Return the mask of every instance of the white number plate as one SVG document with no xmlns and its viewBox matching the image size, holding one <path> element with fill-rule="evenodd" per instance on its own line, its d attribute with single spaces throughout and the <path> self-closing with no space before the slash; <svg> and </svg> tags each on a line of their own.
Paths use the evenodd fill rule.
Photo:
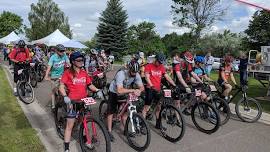
<svg viewBox="0 0 270 152">
<path fill-rule="evenodd" d="M 85 98 L 81 99 L 85 104 L 85 105 L 89 106 L 87 105 L 91 105 L 96 104 L 95 98 L 94 100 L 92 97 L 87 97 L 89 98 Z"/>
<path fill-rule="evenodd" d="M 164 97 L 169 97 L 170 99 L 171 95 L 171 90 L 167 89 L 163 90 L 164 92 Z"/>
</svg>

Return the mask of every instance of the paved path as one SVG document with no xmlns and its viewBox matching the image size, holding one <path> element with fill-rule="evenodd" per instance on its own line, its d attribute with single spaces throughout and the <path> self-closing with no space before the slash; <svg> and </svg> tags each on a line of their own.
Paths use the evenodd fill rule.
<svg viewBox="0 0 270 152">
<path fill-rule="evenodd" d="M 145 151 L 152 152 L 270 152 L 270 126 L 262 123 L 253 123 L 253 124 L 241 122 L 238 118 L 233 117 L 226 125 L 221 127 L 215 134 L 208 135 L 201 132 L 196 129 L 189 117 L 185 117 L 187 123 L 186 132 L 183 138 L 180 142 L 174 144 L 167 141 L 161 137 L 159 131 L 154 128 L 152 122 L 148 123 L 151 128 L 151 142 L 149 148 Z M 32 125 L 38 132 L 38 134 L 49 151 L 62 151 L 62 140 L 60 140 L 56 134 L 54 124 L 49 105 L 50 101 L 49 90 L 49 83 L 44 81 L 44 82 L 38 84 L 38 88 L 35 88 L 35 91 L 37 100 L 33 103 L 29 105 L 25 105 L 20 102 L 21 105 Z M 116 129 L 113 133 L 117 139 L 112 145 L 112 152 L 120 152 L 135 151 L 129 147 L 125 138 L 120 131 Z M 79 147 L 75 140 L 72 141 L 72 151 L 79 151 Z M 115 71 L 108 74 L 111 79 Z"/>
</svg>

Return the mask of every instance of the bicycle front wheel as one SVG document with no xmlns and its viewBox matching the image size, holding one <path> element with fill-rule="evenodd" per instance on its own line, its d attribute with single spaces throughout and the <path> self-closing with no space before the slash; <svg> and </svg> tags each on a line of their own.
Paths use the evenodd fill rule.
<svg viewBox="0 0 270 152">
<path fill-rule="evenodd" d="M 31 83 L 20 81 L 19 81 L 16 86 L 18 94 L 19 99 L 24 102 L 24 103 L 29 104 L 33 102 L 35 97 L 34 96 L 34 91 L 31 85 L 29 84 Z"/>
<path fill-rule="evenodd" d="M 134 149 L 138 151 L 143 151 L 148 148 L 151 138 L 150 130 L 143 117 L 136 113 L 133 113 L 132 118 L 128 117 L 126 121 L 125 127 L 125 131 L 124 131 L 128 141 L 129 145 Z"/>
<path fill-rule="evenodd" d="M 83 123 L 81 124 L 79 134 L 79 138 L 81 150 L 84 152 L 96 151 L 99 152 L 110 152 L 111 150 L 111 143 L 109 137 L 109 135 L 102 122 L 101 123 L 98 119 L 92 118 L 88 118 L 86 124 L 87 122 L 87 128 L 84 127 Z M 88 134 L 87 136 L 90 138 L 90 142 L 87 142 L 86 132 L 86 129 L 88 130 Z"/>
<path fill-rule="evenodd" d="M 225 100 L 218 97 L 214 97 L 212 100 L 211 104 L 212 104 L 219 114 L 220 118 L 220 125 L 224 125 L 225 124 L 229 121 L 231 113 L 230 108 L 226 101 Z"/>
<path fill-rule="evenodd" d="M 237 115 L 242 121 L 251 123 L 255 122 L 259 120 L 262 114 L 262 108 L 260 104 L 259 104 L 257 100 L 248 97 L 246 100 L 243 98 L 236 103 L 235 110 Z"/>
<path fill-rule="evenodd" d="M 104 100 L 102 101 L 101 102 L 99 106 L 99 119 L 103 122 L 105 123 L 106 122 L 107 114 L 107 108 L 108 104 L 106 103 L 109 101 Z"/>
<path fill-rule="evenodd" d="M 56 132 L 57 130 L 58 136 L 62 139 L 64 139 L 64 133 L 66 125 L 66 117 L 67 111 L 66 104 L 63 102 L 58 102 L 55 106 L 54 117 L 56 128 Z"/>
<path fill-rule="evenodd" d="M 220 123 L 220 119 L 219 115 L 217 111 L 213 106 L 208 103 L 204 102 L 198 102 L 200 103 L 196 103 L 192 108 L 191 114 L 192 120 L 195 126 L 201 131 L 205 133 L 210 134 L 215 132 L 219 129 Z"/>
<path fill-rule="evenodd" d="M 37 74 L 34 70 L 33 68 L 32 70 L 30 70 L 29 76 L 31 85 L 33 86 L 31 87 L 36 87 L 37 85 L 38 80 L 37 79 Z"/>
</svg>

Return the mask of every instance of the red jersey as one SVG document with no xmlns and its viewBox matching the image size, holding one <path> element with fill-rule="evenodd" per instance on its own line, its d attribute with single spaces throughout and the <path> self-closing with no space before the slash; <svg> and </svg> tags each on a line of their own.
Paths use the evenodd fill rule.
<svg viewBox="0 0 270 152">
<path fill-rule="evenodd" d="M 221 72 L 224 71 L 225 75 L 225 79 L 228 80 L 229 80 L 230 76 L 230 75 L 232 72 L 232 67 L 231 66 L 227 66 L 224 64 L 220 66 L 219 75 L 220 80 L 222 77 L 221 76 Z"/>
<path fill-rule="evenodd" d="M 183 61 L 181 62 L 180 63 L 175 65 L 173 69 L 176 73 L 177 71 L 181 72 L 183 79 L 188 82 L 189 80 L 190 82 L 190 75 L 189 73 L 193 71 L 192 64 L 189 64 Z M 176 77 L 177 79 L 175 80 L 178 80 L 178 78 Z"/>
<path fill-rule="evenodd" d="M 61 80 L 61 82 L 65 84 L 67 88 L 68 92 L 68 95 L 70 99 L 74 101 L 81 102 L 80 98 L 81 99 L 87 97 L 87 86 L 91 84 L 92 78 L 88 75 L 86 71 L 82 70 L 80 70 L 79 74 L 78 72 L 74 78 L 73 75 L 70 71 L 71 70 L 66 70 L 63 74 Z"/>
<path fill-rule="evenodd" d="M 23 62 L 30 57 L 30 54 L 28 48 L 14 48 L 10 54 L 9 53 L 9 58 L 12 59 L 14 59 L 20 62 Z"/>
<path fill-rule="evenodd" d="M 162 77 L 166 72 L 166 70 L 164 66 L 162 65 L 156 66 L 155 64 L 151 63 L 149 65 L 148 63 L 145 67 L 145 74 L 150 74 L 150 80 L 153 85 L 154 89 L 157 89 L 155 90 L 160 91 L 161 87 L 161 81 Z"/>
</svg>

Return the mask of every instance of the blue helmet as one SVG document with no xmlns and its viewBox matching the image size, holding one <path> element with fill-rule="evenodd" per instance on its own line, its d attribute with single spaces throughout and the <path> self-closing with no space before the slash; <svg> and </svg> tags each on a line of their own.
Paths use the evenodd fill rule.
<svg viewBox="0 0 270 152">
<path fill-rule="evenodd" d="M 204 57 L 200 56 L 196 56 L 195 61 L 195 62 L 204 63 Z"/>
<path fill-rule="evenodd" d="M 77 51 L 73 51 L 75 52 L 71 53 L 70 57 L 70 61 L 72 64 L 72 60 L 73 61 L 80 57 L 84 58 L 84 56 L 81 52 Z"/>
</svg>

